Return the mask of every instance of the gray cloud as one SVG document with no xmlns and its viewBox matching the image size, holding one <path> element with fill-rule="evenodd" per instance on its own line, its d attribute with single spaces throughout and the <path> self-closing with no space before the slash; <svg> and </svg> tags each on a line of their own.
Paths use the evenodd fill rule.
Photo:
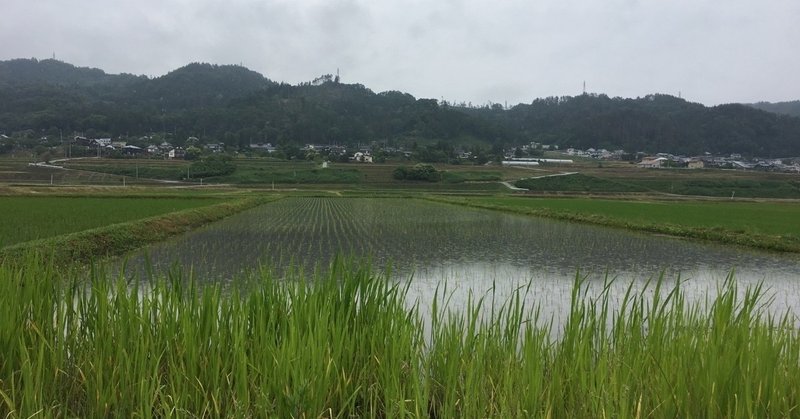
<svg viewBox="0 0 800 419">
<path fill-rule="evenodd" d="M 3 8 L 4 24 L 0 26 L 0 59 L 23 57 L 47 58 L 55 51 L 57 58 L 77 65 L 98 67 L 112 73 L 125 72 L 158 76 L 192 61 L 245 65 L 275 80 L 297 83 L 341 68 L 344 81 L 361 83 L 375 90 L 403 90 L 418 96 L 476 103 L 497 102 L 528 102 L 536 97 L 579 94 L 584 79 L 590 91 L 617 96 L 639 96 L 651 93 L 681 93 L 688 99 L 709 104 L 766 100 L 774 101 L 800 99 L 800 84 L 795 79 L 800 70 L 800 55 L 795 52 L 800 36 L 800 3 L 795 0 L 638 0 L 512 0 L 492 2 L 470 0 L 410 1 L 330 0 L 230 0 L 143 0 L 138 2 L 93 0 L 5 0 Z"/>
</svg>

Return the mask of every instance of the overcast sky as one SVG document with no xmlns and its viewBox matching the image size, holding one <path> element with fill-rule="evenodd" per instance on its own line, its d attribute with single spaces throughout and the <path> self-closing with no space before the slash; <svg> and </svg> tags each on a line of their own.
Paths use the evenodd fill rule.
<svg viewBox="0 0 800 419">
<path fill-rule="evenodd" d="M 398 90 L 422 97 L 477 104 L 529 102 L 538 97 L 580 94 L 584 80 L 588 91 L 632 98 L 652 93 L 667 93 L 709 105 L 733 102 L 800 100 L 800 0 L 420 0 L 398 1 L 364 0 L 136 0 L 3 0 L 0 30 L 0 59 L 52 57 L 80 66 L 98 67 L 110 73 L 123 72 L 159 76 L 191 62 L 244 65 L 271 79 L 295 84 L 340 69 L 342 82 L 363 84 L 374 91 Z"/>
</svg>

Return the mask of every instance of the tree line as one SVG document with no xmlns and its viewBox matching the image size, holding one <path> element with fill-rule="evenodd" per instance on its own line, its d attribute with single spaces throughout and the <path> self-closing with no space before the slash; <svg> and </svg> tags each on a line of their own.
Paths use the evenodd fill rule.
<svg viewBox="0 0 800 419">
<path fill-rule="evenodd" d="M 496 150 L 532 142 L 579 148 L 599 148 L 683 154 L 716 153 L 738 153 L 769 157 L 800 155 L 800 118 L 776 114 L 736 104 L 707 107 L 667 95 L 653 95 L 633 99 L 591 94 L 538 99 L 508 108 L 498 105 L 460 106 L 395 91 L 376 93 L 362 85 L 341 83 L 337 78 L 327 77 L 297 85 L 277 83 L 243 67 L 193 63 L 156 78 L 128 74 L 112 75 L 96 69 L 80 68 L 55 60 L 21 60 L 0 61 L 0 133 L 9 136 L 37 138 L 79 134 L 89 137 L 138 138 L 145 136 L 181 145 L 191 135 L 205 142 L 220 142 L 233 149 L 244 149 L 255 142 L 287 147 L 313 143 L 351 146 L 376 142 L 386 146 L 419 147 L 432 153 L 454 147 L 463 149 Z"/>
</svg>

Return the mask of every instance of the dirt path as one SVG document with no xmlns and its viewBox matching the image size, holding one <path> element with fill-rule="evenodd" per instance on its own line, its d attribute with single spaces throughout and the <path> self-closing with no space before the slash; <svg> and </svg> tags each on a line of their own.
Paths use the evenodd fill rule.
<svg viewBox="0 0 800 419">
<path fill-rule="evenodd" d="M 578 174 L 578 172 L 565 172 L 561 173 L 551 174 L 546 175 L 530 177 L 520 179 L 518 180 L 535 179 L 539 179 L 551 177 L 563 176 L 567 176 L 571 175 Z M 515 186 L 507 181 L 503 181 L 499 182 L 509 189 L 513 191 L 529 191 L 529 189 L 521 188 Z"/>
</svg>

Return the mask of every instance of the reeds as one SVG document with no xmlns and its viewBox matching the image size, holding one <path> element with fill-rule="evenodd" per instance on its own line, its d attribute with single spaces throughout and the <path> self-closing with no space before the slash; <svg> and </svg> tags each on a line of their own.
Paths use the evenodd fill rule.
<svg viewBox="0 0 800 419">
<path fill-rule="evenodd" d="M 427 327 L 419 311 L 405 307 L 406 288 L 353 261 L 336 260 L 326 272 L 310 278 L 277 279 L 264 270 L 231 289 L 196 283 L 189 273 L 174 270 L 148 282 L 108 281 L 102 269 L 94 269 L 87 280 L 78 271 L 60 271 L 32 256 L 24 266 L 0 266 L 0 417 L 95 417 L 236 416 L 281 417 L 783 417 L 797 415 L 800 387 L 800 341 L 793 317 L 761 314 L 764 292 L 759 286 L 741 293 L 732 277 L 721 286 L 712 302 L 688 304 L 679 285 L 669 288 L 659 279 L 643 290 L 631 289 L 616 305 L 605 291 L 590 297 L 583 279 L 575 279 L 569 317 L 563 327 L 551 332 L 547 320 L 538 318 L 536 308 L 524 306 L 526 288 L 520 288 L 505 302 L 475 296 L 463 310 L 453 311 L 442 305 L 448 293 L 442 287 Z"/>
</svg>

